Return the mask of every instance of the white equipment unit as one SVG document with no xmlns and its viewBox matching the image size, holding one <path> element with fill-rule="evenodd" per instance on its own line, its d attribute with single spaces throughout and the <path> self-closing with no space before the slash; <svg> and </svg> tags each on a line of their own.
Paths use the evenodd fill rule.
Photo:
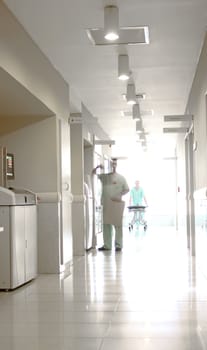
<svg viewBox="0 0 207 350">
<path fill-rule="evenodd" d="M 35 278 L 37 275 L 37 207 L 36 196 L 33 192 L 23 189 L 22 190 L 10 188 L 0 187 L 0 289 L 4 289 L 8 290 L 16 288 Z"/>
<path fill-rule="evenodd" d="M 84 182 L 84 186 L 85 204 L 85 219 L 84 217 L 85 225 L 85 249 L 88 250 L 92 248 L 93 244 L 93 199 L 92 192 L 89 186 L 85 183 Z"/>
</svg>

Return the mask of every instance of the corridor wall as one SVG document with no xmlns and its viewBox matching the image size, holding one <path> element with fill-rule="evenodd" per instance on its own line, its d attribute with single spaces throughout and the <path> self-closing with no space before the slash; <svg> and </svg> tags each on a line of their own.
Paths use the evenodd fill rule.
<svg viewBox="0 0 207 350">
<path fill-rule="evenodd" d="M 205 36 L 198 63 L 187 104 L 186 111 L 194 116 L 194 174 L 195 190 L 194 194 L 195 202 L 195 211 L 196 233 L 196 253 L 197 259 L 202 267 L 203 271 L 207 274 L 206 246 L 207 246 L 207 96 L 207 36 Z"/>
<path fill-rule="evenodd" d="M 39 207 L 39 228 L 40 248 L 39 273 L 59 273 L 66 265 L 71 263 L 72 255 L 71 209 L 69 202 L 73 199 L 70 195 L 70 166 L 66 166 L 67 160 L 70 165 L 70 142 L 69 138 L 70 132 L 68 123 L 69 111 L 69 86 L 40 49 L 4 4 L 0 1 L 0 68 L 6 72 L 49 110 L 49 118 L 39 122 L 41 116 L 37 115 L 37 123 L 33 120 L 34 124 L 2 137 L 0 141 L 15 155 L 15 179 L 12 185 L 18 187 L 27 187 L 37 193 L 57 193 L 56 200 L 52 203 L 45 203 L 45 196 Z M 45 259 L 40 259 L 45 256 Z"/>
</svg>

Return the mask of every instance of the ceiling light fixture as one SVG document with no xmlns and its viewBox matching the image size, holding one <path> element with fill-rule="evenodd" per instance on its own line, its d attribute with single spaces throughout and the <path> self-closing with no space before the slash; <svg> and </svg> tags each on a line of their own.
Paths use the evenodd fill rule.
<svg viewBox="0 0 207 350">
<path fill-rule="evenodd" d="M 189 129 L 185 127 L 178 127 L 172 128 L 168 127 L 170 128 L 163 128 L 163 132 L 166 133 L 187 133 Z"/>
<path fill-rule="evenodd" d="M 193 115 L 189 115 L 185 114 L 187 115 L 168 115 L 164 116 L 164 122 L 169 122 L 173 121 L 171 122 L 178 121 L 183 121 L 192 122 L 193 120 Z"/>
<path fill-rule="evenodd" d="M 129 65 L 129 59 L 128 55 L 119 55 L 118 58 L 118 78 L 121 80 L 128 80 L 130 76 Z"/>
<path fill-rule="evenodd" d="M 117 40 L 119 37 L 119 33 L 118 35 L 119 29 L 119 19 L 118 8 L 115 6 L 106 6 L 104 9 L 104 37 L 106 40 L 113 41 Z"/>
<path fill-rule="evenodd" d="M 145 99 L 146 98 L 146 94 L 144 93 L 140 93 L 136 94 L 136 99 L 138 100 Z M 126 93 L 123 93 L 122 96 L 123 100 L 126 100 Z"/>
<path fill-rule="evenodd" d="M 138 120 L 137 122 L 136 120 L 136 133 L 141 134 L 145 133 L 144 132 L 143 123 L 142 125 L 142 120 Z"/>
<path fill-rule="evenodd" d="M 94 140 L 94 145 L 115 145 L 115 140 Z"/>
<path fill-rule="evenodd" d="M 140 111 L 140 107 L 138 103 L 137 103 L 133 105 L 132 110 L 132 117 L 133 119 L 137 119 L 140 120 L 141 115 Z"/>
<path fill-rule="evenodd" d="M 136 104 L 136 100 L 135 85 L 133 84 L 128 84 L 127 87 L 127 91 L 126 96 L 127 104 L 134 105 L 132 104 Z"/>
</svg>

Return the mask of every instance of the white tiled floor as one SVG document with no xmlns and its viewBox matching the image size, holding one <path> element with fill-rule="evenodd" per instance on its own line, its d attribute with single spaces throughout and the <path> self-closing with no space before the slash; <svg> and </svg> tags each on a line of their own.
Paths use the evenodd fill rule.
<svg viewBox="0 0 207 350">
<path fill-rule="evenodd" d="M 0 293 L 0 350 L 72 350 L 142 350 L 199 350 L 207 349 L 207 280 L 193 259 L 189 257 L 184 236 L 168 229 L 155 229 L 147 231 L 145 238 L 125 230 L 124 249 L 122 253 L 92 251 L 84 257 L 74 259 L 74 267 L 71 275 L 42 275 L 30 283 L 14 291 Z"/>
</svg>

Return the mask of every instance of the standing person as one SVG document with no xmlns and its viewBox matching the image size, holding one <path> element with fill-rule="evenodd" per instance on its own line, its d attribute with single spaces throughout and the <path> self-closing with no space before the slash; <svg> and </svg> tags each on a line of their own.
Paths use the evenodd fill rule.
<svg viewBox="0 0 207 350">
<path fill-rule="evenodd" d="M 102 184 L 102 196 L 101 200 L 103 207 L 103 212 L 106 208 L 105 207 L 110 202 L 111 215 L 113 216 L 113 210 L 115 216 L 116 204 L 122 202 L 122 196 L 129 192 L 129 188 L 126 179 L 121 175 L 116 172 L 117 163 L 117 159 L 112 159 L 112 172 L 105 174 L 99 174 L 98 176 Z M 117 226 L 113 224 L 107 223 L 103 214 L 103 237 L 104 245 L 97 249 L 100 251 L 111 250 L 112 248 L 113 227 L 115 227 L 115 251 L 121 251 L 123 246 L 123 239 L 122 222 Z M 97 168 L 104 169 L 103 165 L 99 165 L 93 169 L 92 174 L 96 174 Z"/>
<path fill-rule="evenodd" d="M 130 194 L 129 205 L 132 206 L 147 206 L 147 200 L 143 189 L 140 185 L 140 181 L 138 180 L 135 181 L 135 186 L 130 190 Z M 144 215 L 143 217 L 144 212 L 139 212 L 139 218 L 137 211 L 134 211 L 134 214 L 131 222 L 129 225 L 129 230 L 131 231 L 133 228 L 134 223 L 138 221 L 144 225 L 144 229 L 146 229 L 146 222 L 144 219 Z"/>
</svg>

